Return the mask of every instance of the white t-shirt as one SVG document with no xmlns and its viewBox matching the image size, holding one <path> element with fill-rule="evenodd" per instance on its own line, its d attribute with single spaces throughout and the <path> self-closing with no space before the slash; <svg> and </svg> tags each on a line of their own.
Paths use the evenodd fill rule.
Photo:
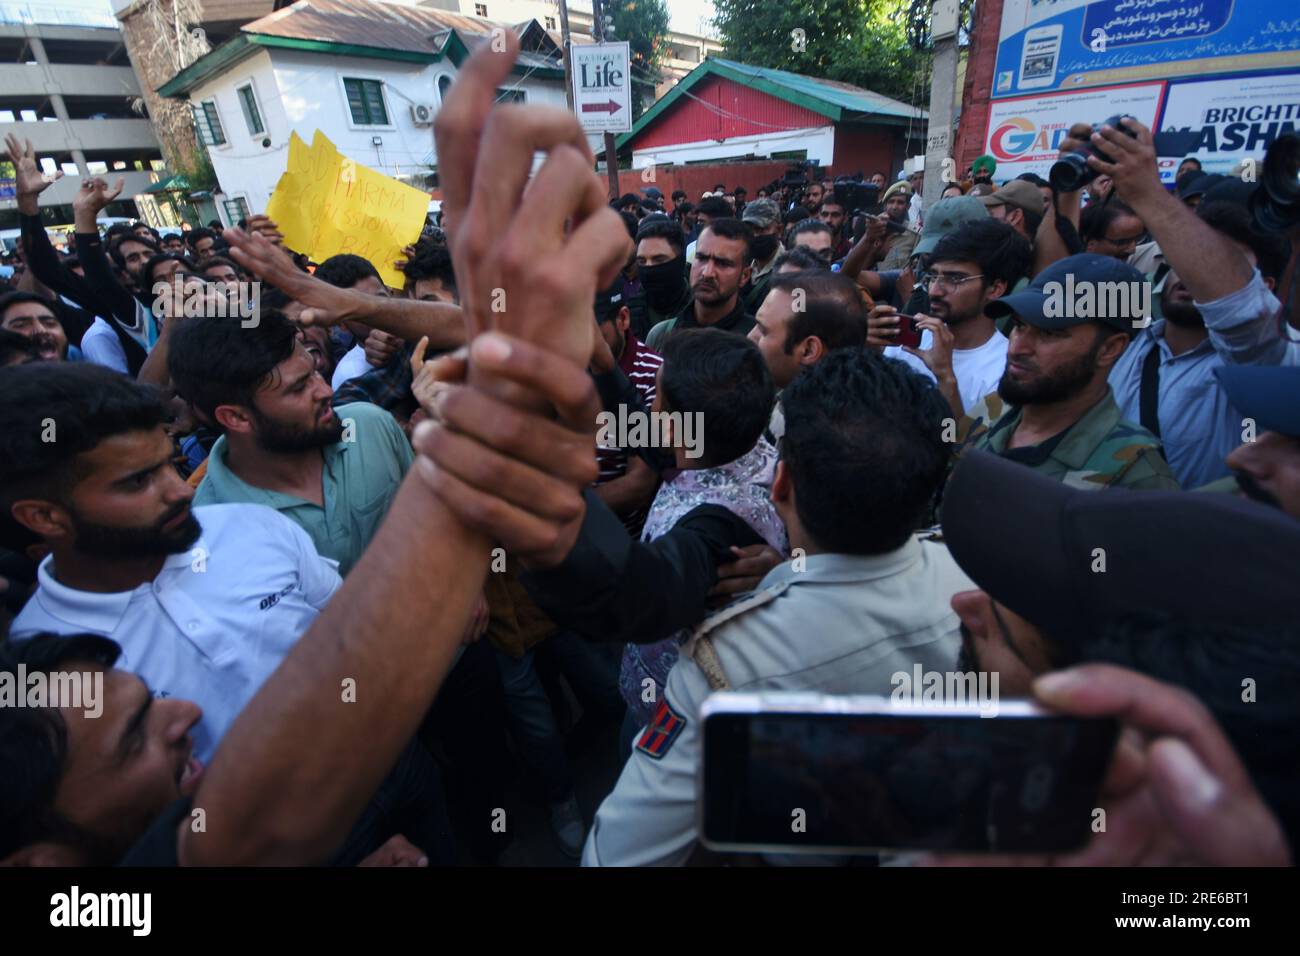
<svg viewBox="0 0 1300 956">
<path fill-rule="evenodd" d="M 109 324 L 101 317 L 97 317 L 83 335 L 80 348 L 86 361 L 111 368 L 126 375 L 129 369 L 125 351 L 120 340 Z"/>
<path fill-rule="evenodd" d="M 371 368 L 366 358 L 363 344 L 357 344 L 343 356 L 334 370 L 331 381 L 332 388 L 337 390 L 346 382 L 367 372 Z"/>
<path fill-rule="evenodd" d="M 230 725 L 319 614 L 341 583 L 336 562 L 320 556 L 307 533 L 290 519 L 263 505 L 229 503 L 193 508 L 203 533 L 190 549 L 167 557 L 156 579 L 125 592 L 107 593 L 80 591 L 58 582 L 52 571 L 52 555 L 38 566 L 39 586 L 11 626 L 14 637 L 48 631 L 59 634 L 92 633 L 112 638 L 123 648 L 116 667 L 138 674 L 156 695 L 195 701 L 204 713 L 194 731 L 195 755 L 206 764 Z"/>
<path fill-rule="evenodd" d="M 995 391 L 1005 369 L 1009 340 L 995 329 L 989 339 L 977 348 L 964 350 L 954 349 L 952 353 L 952 363 L 960 397 L 966 410 L 970 409 L 985 396 Z M 934 376 L 922 360 L 904 351 L 901 347 L 895 346 L 884 349 L 884 357 L 901 360 L 933 380 Z M 931 347 L 932 337 L 930 331 L 923 331 L 919 349 L 925 350 Z"/>
</svg>

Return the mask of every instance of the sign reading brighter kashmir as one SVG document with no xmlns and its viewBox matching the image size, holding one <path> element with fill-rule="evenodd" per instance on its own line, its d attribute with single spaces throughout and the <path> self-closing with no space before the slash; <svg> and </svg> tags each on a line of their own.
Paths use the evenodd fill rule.
<svg viewBox="0 0 1300 956">
<path fill-rule="evenodd" d="M 294 133 L 290 137 L 288 165 L 267 205 L 267 215 L 279 225 L 285 246 L 318 262 L 340 253 L 356 254 L 372 262 L 387 286 L 401 289 L 404 277 L 393 264 L 401 255 L 402 248 L 417 241 L 426 219 L 429 202 L 427 193 L 383 175 L 343 155 L 324 134 L 316 130 L 310 148 Z"/>
</svg>

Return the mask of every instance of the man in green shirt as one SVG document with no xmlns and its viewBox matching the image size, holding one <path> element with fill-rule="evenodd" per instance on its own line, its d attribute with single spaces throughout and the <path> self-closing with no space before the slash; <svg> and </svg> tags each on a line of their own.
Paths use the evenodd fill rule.
<svg viewBox="0 0 1300 956">
<path fill-rule="evenodd" d="M 316 372 L 313 360 L 298 341 L 295 327 L 278 312 L 263 312 L 258 325 L 250 329 L 228 319 L 190 318 L 174 331 L 168 362 L 170 375 L 179 393 L 190 400 L 201 417 L 224 433 L 210 451 L 206 472 L 194 500 L 203 505 L 238 502 L 264 504 L 282 513 L 305 529 L 320 554 L 338 562 L 341 575 L 346 575 L 375 534 L 414 457 L 407 438 L 391 415 L 378 406 L 358 402 L 331 409 L 332 387 Z"/>
<path fill-rule="evenodd" d="M 989 303 L 986 315 L 1011 317 L 1007 364 L 997 391 L 970 409 L 957 432 L 963 451 L 975 447 L 1024 464 L 1067 485 L 1087 489 L 1110 487 L 1176 491 L 1179 487 L 1164 459 L 1158 439 L 1138 424 L 1123 420 L 1106 378 L 1136 329 L 1149 320 L 1141 308 L 1145 278 L 1136 270 L 1112 258 L 1085 254 L 1062 259 L 1038 275 L 1028 288 Z"/>
</svg>

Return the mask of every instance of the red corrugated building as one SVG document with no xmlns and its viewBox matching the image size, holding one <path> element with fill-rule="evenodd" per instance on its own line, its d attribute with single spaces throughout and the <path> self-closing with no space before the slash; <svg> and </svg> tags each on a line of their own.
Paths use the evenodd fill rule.
<svg viewBox="0 0 1300 956">
<path fill-rule="evenodd" d="M 616 140 L 621 157 L 630 152 L 633 168 L 760 159 L 813 160 L 836 175 L 882 171 L 891 182 L 902 167 L 903 159 L 922 150 L 925 140 L 926 113 L 922 109 L 852 85 L 709 57 L 642 115 L 631 131 Z"/>
</svg>

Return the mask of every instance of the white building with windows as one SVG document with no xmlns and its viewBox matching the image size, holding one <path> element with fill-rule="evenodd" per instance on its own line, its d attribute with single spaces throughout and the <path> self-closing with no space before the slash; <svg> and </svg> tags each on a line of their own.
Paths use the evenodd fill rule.
<svg viewBox="0 0 1300 956">
<path fill-rule="evenodd" d="M 662 79 L 656 84 L 655 98 L 661 97 L 700 64 L 709 55 L 717 56 L 723 53 L 722 43 L 706 33 L 708 26 L 702 18 L 694 24 L 677 24 L 691 27 L 698 32 L 670 28 L 665 38 L 666 54 L 661 67 Z M 417 0 L 420 6 L 441 9 L 498 21 L 517 22 L 535 18 L 559 40 L 561 15 L 558 0 Z M 570 0 L 567 5 L 571 35 L 576 43 L 591 37 L 593 20 L 591 0 Z"/>
<path fill-rule="evenodd" d="M 499 100 L 566 106 L 561 51 L 535 20 L 510 26 L 437 10 L 363 0 L 301 0 L 242 27 L 236 36 L 217 47 L 159 88 L 160 95 L 189 100 L 201 142 L 206 146 L 222 191 L 216 198 L 223 219 L 230 223 L 263 210 L 286 166 L 290 133 L 295 132 L 307 142 L 319 128 L 345 156 L 423 189 L 438 165 L 431 125 L 460 64 L 479 43 L 489 42 L 492 28 L 511 29 L 520 35 L 523 52 Z"/>
</svg>

